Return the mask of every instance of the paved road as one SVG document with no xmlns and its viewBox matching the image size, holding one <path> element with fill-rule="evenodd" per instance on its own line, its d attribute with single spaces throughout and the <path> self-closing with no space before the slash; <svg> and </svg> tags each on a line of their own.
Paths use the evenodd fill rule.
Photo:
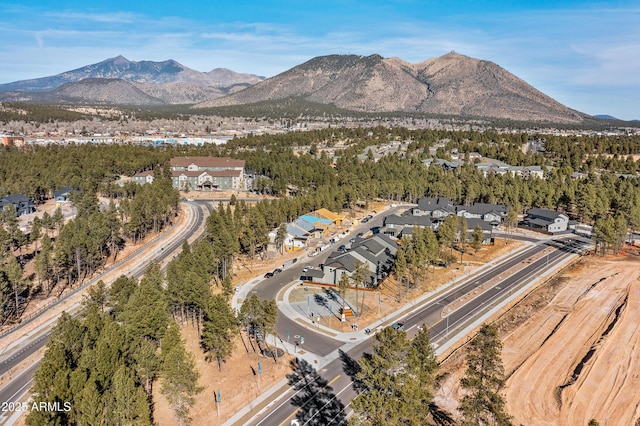
<svg viewBox="0 0 640 426">
<path fill-rule="evenodd" d="M 379 213 L 366 223 L 360 223 L 352 228 L 351 232 L 341 240 L 332 244 L 330 248 L 313 257 L 308 257 L 306 253 L 301 253 L 298 261 L 278 274 L 264 280 L 255 286 L 252 292 L 264 299 L 275 300 L 277 295 L 283 287 L 298 279 L 303 275 L 302 270 L 307 265 L 316 266 L 325 262 L 329 255 L 342 244 L 347 244 L 351 238 L 361 232 L 365 233 L 373 227 L 381 227 L 385 216 L 407 210 L 407 205 L 401 205 Z M 291 319 L 281 312 L 275 330 L 282 341 L 287 341 L 287 334 L 292 340 L 295 335 L 305 336 L 304 349 L 321 356 L 325 356 L 342 346 L 343 342 L 334 339 L 322 333 L 315 333 L 309 334 L 307 325 Z"/>
<path fill-rule="evenodd" d="M 522 284 L 529 281 L 554 264 L 575 253 L 579 253 L 585 245 L 550 242 L 539 242 L 535 246 L 479 275 L 472 278 L 444 292 L 409 315 L 403 320 L 405 329 L 410 337 L 416 333 L 419 326 L 427 326 L 431 332 L 432 342 L 436 348 L 441 346 L 460 331 L 470 325 L 470 319 L 494 307 Z M 331 384 L 335 393 L 346 406 L 355 395 L 349 374 L 349 363 L 360 358 L 364 352 L 371 352 L 371 341 L 368 339 L 356 345 L 348 344 L 344 347 L 346 355 L 332 361 L 318 372 Z M 265 413 L 252 419 L 248 424 L 255 426 L 262 425 L 290 425 L 297 409 L 289 401 L 295 394 L 289 387 Z M 496 284 L 443 318 L 443 309 L 453 301 L 471 292 L 480 285 L 492 279 Z M 534 261 L 529 258 L 549 248 L 548 254 Z M 506 271 L 520 264 L 525 267 L 509 275 Z M 307 335 L 311 336 L 311 329 L 307 329 Z"/>
<path fill-rule="evenodd" d="M 3 375 L 45 346 L 49 336 L 51 327 L 56 321 L 51 321 L 49 326 L 37 334 L 32 335 L 29 343 L 22 346 L 14 352 L 7 354 L 0 364 L 0 375 Z M 168 259 L 175 251 L 180 249 L 184 241 L 192 236 L 202 228 L 204 221 L 204 215 L 202 210 L 199 206 L 203 204 L 209 208 L 205 203 L 190 203 L 195 218 L 190 222 L 190 226 L 169 243 L 165 244 L 159 252 L 154 256 L 154 260 L 161 262 Z M 37 360 L 9 382 L 0 388 L 0 403 L 20 400 L 25 393 L 27 393 L 37 366 L 41 360 Z M 128 276 L 137 278 L 141 277 L 145 270 L 149 259 L 136 259 L 134 266 L 126 265 L 130 270 L 124 271 Z M 105 274 L 128 264 L 130 260 L 123 260 L 107 270 Z M 77 304 L 68 311 L 75 312 L 81 305 Z M 7 417 L 0 415 L 0 422 L 5 421 Z M 100 276 L 94 280 L 100 280 Z M 20 331 L 15 329 L 14 333 Z"/>
</svg>

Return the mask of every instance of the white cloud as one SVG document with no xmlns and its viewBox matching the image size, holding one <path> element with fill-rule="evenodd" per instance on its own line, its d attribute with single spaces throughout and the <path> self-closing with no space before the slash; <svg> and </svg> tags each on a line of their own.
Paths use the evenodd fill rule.
<svg viewBox="0 0 640 426">
<path fill-rule="evenodd" d="M 140 18 L 140 15 L 128 12 L 91 13 L 71 12 L 52 12 L 45 14 L 48 16 L 56 19 L 60 19 L 80 21 L 84 22 L 88 21 L 104 23 L 116 23 L 129 24 L 133 23 Z"/>
</svg>

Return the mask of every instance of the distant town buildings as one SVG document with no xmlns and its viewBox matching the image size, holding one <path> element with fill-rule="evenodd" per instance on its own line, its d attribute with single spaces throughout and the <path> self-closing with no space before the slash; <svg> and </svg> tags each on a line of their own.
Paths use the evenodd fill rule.
<svg viewBox="0 0 640 426">
<path fill-rule="evenodd" d="M 20 136 L 0 135 L 0 138 L 2 142 L 2 145 L 7 146 L 13 146 L 20 147 L 24 145 L 25 141 L 24 142 L 24 137 Z"/>
</svg>

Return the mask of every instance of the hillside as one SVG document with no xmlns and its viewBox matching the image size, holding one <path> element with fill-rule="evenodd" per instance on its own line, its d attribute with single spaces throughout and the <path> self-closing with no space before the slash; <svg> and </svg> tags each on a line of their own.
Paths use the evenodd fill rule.
<svg viewBox="0 0 640 426">
<path fill-rule="evenodd" d="M 452 52 L 441 57 L 414 64 L 395 58 L 386 59 L 378 55 L 365 56 L 351 55 L 332 55 L 314 58 L 285 72 L 232 95 L 198 104 L 199 108 L 245 104 L 291 97 L 301 97 L 307 100 L 357 111 L 378 112 L 402 112 L 489 117 L 528 121 L 579 123 L 587 116 L 564 106 L 492 62 L 475 59 Z"/>
</svg>

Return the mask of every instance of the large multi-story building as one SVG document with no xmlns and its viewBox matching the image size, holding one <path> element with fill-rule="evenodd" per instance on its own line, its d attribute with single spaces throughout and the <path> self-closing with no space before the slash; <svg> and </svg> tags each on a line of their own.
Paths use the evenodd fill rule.
<svg viewBox="0 0 640 426">
<path fill-rule="evenodd" d="M 172 176 L 173 187 L 180 190 L 196 190 L 209 191 L 219 189 L 231 189 L 238 190 L 243 189 L 245 161 L 226 157 L 174 157 L 170 161 Z"/>
</svg>

